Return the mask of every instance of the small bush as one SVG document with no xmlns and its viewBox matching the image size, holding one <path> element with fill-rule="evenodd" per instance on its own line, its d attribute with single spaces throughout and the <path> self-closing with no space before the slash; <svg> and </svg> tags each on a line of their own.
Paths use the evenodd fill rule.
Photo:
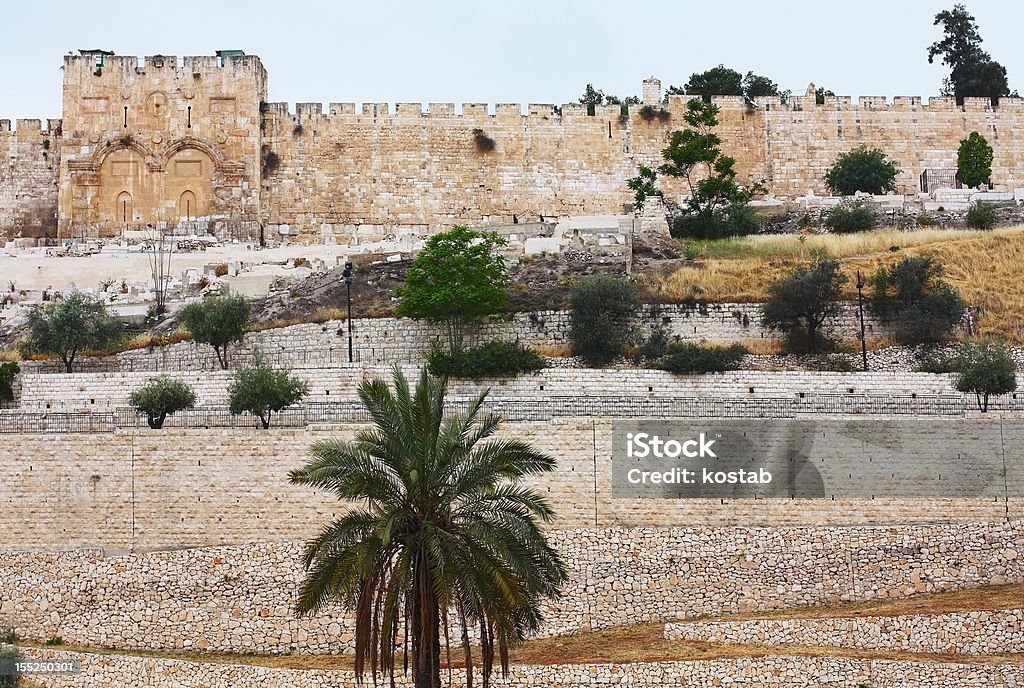
<svg viewBox="0 0 1024 688">
<path fill-rule="evenodd" d="M 129 398 L 129 404 L 142 414 L 146 415 L 149 427 L 153 429 L 160 429 L 168 415 L 172 415 L 177 411 L 193 407 L 196 402 L 196 395 L 190 386 L 183 381 L 170 378 L 166 376 L 161 376 L 149 380 L 141 387 L 132 392 Z"/>
<path fill-rule="evenodd" d="M 647 338 L 643 340 L 637 350 L 634 360 L 636 363 L 656 361 L 668 353 L 669 347 L 672 343 L 679 341 L 679 335 L 670 335 L 667 328 L 661 326 L 653 328 Z"/>
<path fill-rule="evenodd" d="M 997 223 L 997 218 L 995 209 L 992 204 L 980 201 L 977 201 L 969 207 L 966 217 L 966 223 L 968 227 L 973 229 L 988 230 L 993 229 Z"/>
<path fill-rule="evenodd" d="M 478 152 L 487 153 L 494 151 L 496 147 L 496 143 L 494 139 L 489 136 L 480 128 L 473 129 L 473 135 L 474 143 Z"/>
<path fill-rule="evenodd" d="M 439 347 L 433 349 L 428 357 L 428 367 L 431 374 L 442 377 L 479 379 L 485 377 L 512 376 L 525 372 L 540 370 L 547 366 L 545 361 L 536 351 L 517 342 L 492 341 L 475 348 L 465 349 L 451 353 Z"/>
<path fill-rule="evenodd" d="M 875 228 L 877 224 L 877 212 L 869 205 L 862 202 L 845 202 L 836 206 L 829 211 L 825 219 L 825 225 L 834 233 L 838 234 L 865 231 Z"/>
<path fill-rule="evenodd" d="M 14 362 L 5 362 L 0 364 L 0 402 L 8 402 L 13 401 L 14 396 L 13 391 L 13 382 L 16 375 L 20 372 L 20 368 L 18 364 Z"/>
<path fill-rule="evenodd" d="M 213 272 L 216 277 L 222 277 L 228 275 L 228 265 L 225 263 L 220 263 L 213 265 Z"/>
<path fill-rule="evenodd" d="M 304 129 L 302 124 L 296 124 L 292 131 L 293 136 L 298 137 L 303 134 Z"/>
<path fill-rule="evenodd" d="M 721 372 L 738 369 L 741 361 L 746 352 L 744 346 L 736 344 L 728 346 L 703 345 L 687 342 L 680 342 L 669 345 L 666 354 L 655 362 L 655 368 L 675 373 L 698 373 Z"/>
<path fill-rule="evenodd" d="M 961 368 L 962 360 L 957 356 L 944 353 L 934 354 L 934 353 L 923 358 L 915 368 L 916 372 L 936 374 L 946 374 L 959 372 Z"/>
<path fill-rule="evenodd" d="M 16 632 L 13 628 L 5 628 L 0 630 L 0 643 L 7 644 L 15 644 L 20 640 Z"/>
<path fill-rule="evenodd" d="M 639 114 L 640 118 L 646 122 L 657 120 L 661 122 L 668 122 L 671 118 L 671 113 L 663 108 L 646 105 L 640 109 Z"/>
<path fill-rule="evenodd" d="M 672 236 L 678 238 L 715 239 L 753 234 L 759 231 L 761 226 L 761 219 L 754 208 L 747 203 L 735 202 L 707 213 L 690 213 L 674 219 L 671 229 Z"/>
<path fill-rule="evenodd" d="M 268 145 L 263 145 L 261 149 L 261 164 L 262 176 L 269 176 L 277 170 L 280 164 L 280 158 L 274 151 L 270 149 Z"/>
<path fill-rule="evenodd" d="M 60 646 L 64 645 L 63 639 L 59 636 L 54 636 L 45 641 L 45 646 Z"/>
<path fill-rule="evenodd" d="M 624 347 L 635 340 L 634 318 L 639 302 L 635 286 L 630 282 L 603 275 L 596 275 L 584 279 L 576 286 L 571 296 L 571 318 L 570 339 L 575 353 L 583 358 L 587 365 L 600 367 L 609 363 L 622 354 Z"/>
<path fill-rule="evenodd" d="M 931 215 L 927 213 L 920 213 L 917 218 L 917 224 L 922 227 L 931 227 L 937 225 L 938 221 Z"/>
</svg>

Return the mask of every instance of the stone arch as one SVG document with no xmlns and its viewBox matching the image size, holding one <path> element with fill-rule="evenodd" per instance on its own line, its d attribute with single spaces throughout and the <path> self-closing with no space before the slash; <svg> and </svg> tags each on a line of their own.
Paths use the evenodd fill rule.
<svg viewBox="0 0 1024 688">
<path fill-rule="evenodd" d="M 120 138 L 108 141 L 97 148 L 90 157 L 93 164 L 98 168 L 103 165 L 107 158 L 116 151 L 131 150 L 138 154 L 150 169 L 158 169 L 160 165 L 156 154 L 152 149 L 132 136 L 125 136 Z"/>
<path fill-rule="evenodd" d="M 121 229 L 150 222 L 155 218 L 154 202 L 159 179 L 147 161 L 145 149 L 134 146 L 116 146 L 100 152 L 100 162 L 96 167 L 98 186 L 94 200 L 99 226 Z"/>
<path fill-rule="evenodd" d="M 173 217 L 180 221 L 192 221 L 210 216 L 216 207 L 214 180 L 217 175 L 217 160 L 207 152 L 206 147 L 178 146 L 169 151 L 162 177 L 163 182 L 163 201 Z"/>
<path fill-rule="evenodd" d="M 215 167 L 219 168 L 229 161 L 219 146 L 200 138 L 188 136 L 172 140 L 163 147 L 159 154 L 159 159 L 165 164 L 178 153 L 184 150 L 197 150 L 203 153 L 213 162 Z"/>
</svg>

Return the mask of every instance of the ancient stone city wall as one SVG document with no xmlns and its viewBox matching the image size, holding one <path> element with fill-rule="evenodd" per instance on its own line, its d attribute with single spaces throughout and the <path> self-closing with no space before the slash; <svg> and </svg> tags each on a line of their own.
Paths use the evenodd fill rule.
<svg viewBox="0 0 1024 688">
<path fill-rule="evenodd" d="M 591 117 L 581 105 L 563 104 L 560 115 L 549 105 L 500 104 L 492 112 L 483 104 L 465 104 L 457 116 L 454 104 L 397 104 L 364 104 L 359 112 L 352 103 L 332 103 L 325 114 L 320 103 L 299 103 L 292 115 L 284 103 L 271 103 L 264 120 L 265 143 L 280 156 L 281 166 L 268 177 L 262 204 L 268 224 L 305 237 L 376 238 L 400 228 L 411 228 L 425 234 L 455 223 L 509 223 L 514 215 L 521 217 L 621 213 L 633 196 L 624 185 L 640 164 L 656 166 L 671 131 L 684 127 L 685 97 L 671 96 L 665 107 L 671 118 L 644 120 L 637 105 L 621 120 L 618 106 L 599 106 Z M 950 98 L 897 97 L 890 103 L 884 98 L 830 98 L 821 106 L 811 97 L 794 96 L 784 105 L 776 98 L 762 98 L 752 109 L 739 97 L 715 97 L 721 109 L 719 130 L 725 152 L 736 158 L 740 178 L 762 180 L 775 195 L 826 194 L 822 176 L 838 155 L 862 144 L 883 148 L 899 165 L 898 192 L 916 194 L 923 169 L 955 170 L 958 142 L 974 130 L 987 137 L 994 149 L 993 178 L 1002 189 L 1021 185 L 1024 163 L 1024 138 L 1019 123 L 1024 113 L 1024 100 L 1004 98 L 995 109 L 985 98 L 970 99 L 961 107 Z M 474 144 L 474 129 L 480 129 L 495 141 L 494 151 L 480 152 Z M 682 184 L 661 180 L 667 196 L 677 203 L 686 191 Z"/>
<path fill-rule="evenodd" d="M 114 235 L 126 225 L 203 220 L 202 227 L 225 232 L 242 224 L 263 225 L 269 240 L 334 238 L 343 241 L 383 238 L 403 229 L 426 234 L 459 222 L 483 224 L 550 216 L 621 213 L 633 197 L 624 184 L 640 164 L 657 165 L 670 132 L 684 126 L 685 96 L 670 96 L 664 107 L 669 117 L 645 117 L 639 104 L 623 118 L 619 106 L 599 106 L 591 116 L 582 105 L 463 104 L 375 103 L 298 103 L 292 112 L 286 103 L 266 103 L 267 76 L 258 56 L 224 57 L 107 57 L 101 66 L 92 55 L 65 58 L 63 119 L 50 122 L 51 150 L 43 161 L 41 145 L 12 145 L 16 135 L 0 132 L 8 184 L 16 189 L 0 197 L 0 234 L 55 233 L 53 175 L 60 164 L 59 234 L 68 238 L 80 232 Z M 983 134 L 994 147 L 993 179 L 1001 190 L 1020 186 L 1024 163 L 1023 100 L 1006 97 L 995 107 L 981 97 L 957 106 L 951 98 L 883 97 L 831 97 L 818 106 L 812 96 L 792 96 L 786 104 L 767 96 L 749 108 L 741 97 L 714 97 L 721 110 L 719 131 L 725 152 L 736 158 L 740 178 L 763 180 L 774 194 L 790 196 L 825 192 L 822 176 L 838 155 L 860 144 L 881 147 L 900 164 L 899 192 L 916 194 L 922 169 L 954 169 L 958 142 L 974 130 Z M 663 190 L 676 202 L 685 189 L 667 179 Z M 26 141 L 38 136 L 30 119 L 18 127 Z M 475 130 L 494 141 L 493 151 L 478 148 Z"/>
<path fill-rule="evenodd" d="M 314 535 L 322 524 L 347 508 L 327 493 L 289 485 L 286 474 L 304 463 L 310 446 L 319 439 L 352 437 L 361 427 L 355 424 L 297 429 L 211 428 L 122 429 L 103 433 L 0 434 L 0 504 L 0 549 L 54 550 L 79 547 L 99 547 L 117 550 L 237 544 L 304 539 Z M 939 523 L 1019 519 L 1024 513 L 1024 423 L 1010 419 L 805 417 L 787 420 L 749 420 L 743 434 L 768 454 L 784 450 L 790 437 L 814 430 L 810 459 L 821 466 L 826 485 L 839 485 L 846 474 L 862 477 L 867 484 L 885 486 L 891 452 L 899 451 L 902 473 L 915 468 L 930 480 L 901 480 L 876 491 L 845 489 L 818 499 L 745 498 L 655 499 L 624 498 L 614 492 L 612 480 L 613 420 L 567 417 L 505 424 L 502 433 L 525 439 L 557 459 L 557 470 L 529 481 L 550 501 L 556 513 L 555 529 L 602 526 L 695 525 L 730 526 L 806 524 Z M 716 423 L 707 419 L 680 419 L 680 425 Z M 954 481 L 949 489 L 933 480 Z"/>
<path fill-rule="evenodd" d="M 0 120 L 0 241 L 9 232 L 11 236 L 42 237 L 55 235 L 59 171 L 62 139 L 60 131 L 60 120 L 48 120 L 45 130 L 39 120 L 18 120 L 13 128 L 10 120 Z"/>
<path fill-rule="evenodd" d="M 617 625 L 665 621 L 706 615 L 891 598 L 1024 580 L 1024 539 L 1008 524 L 968 524 L 889 527 L 676 528 L 580 529 L 552 533 L 552 543 L 562 554 L 570 576 L 560 599 L 546 604 L 543 634 L 560 634 Z M 98 550 L 0 553 L 0 627 L 13 627 L 19 636 L 41 641 L 59 635 L 65 643 L 131 649 L 275 653 L 340 653 L 352 650 L 352 618 L 339 607 L 329 607 L 311 617 L 296 618 L 292 607 L 302 578 L 302 543 L 286 542 L 105 556 Z M 966 647 L 977 630 L 953 627 L 945 637 Z"/>
<path fill-rule="evenodd" d="M 492 679 L 495 685 L 511 688 L 579 688 L 593 686 L 624 685 L 655 688 L 677 685 L 708 686 L 723 683 L 740 688 L 759 688 L 769 685 L 779 688 L 837 688 L 856 685 L 866 688 L 925 688 L 931 686 L 956 685 L 962 688 L 987 688 L 994 685 L 1015 685 L 1020 665 L 1008 664 L 981 665 L 878 660 L 831 657 L 826 658 L 775 656 L 769 657 L 633 664 L 590 664 L 539 666 L 513 666 L 508 679 Z M 70 675 L 47 675 L 34 680 L 46 688 L 102 688 L 113 685 L 134 687 L 143 676 L 146 686 L 154 688 L 319 688 L 326 685 L 342 688 L 357 688 L 353 673 L 345 670 L 296 670 L 115 655 L 90 654 L 48 649 L 25 649 L 25 655 L 34 660 L 80 660 L 83 672 Z M 464 685 L 465 677 L 459 669 L 452 676 L 453 685 Z M 406 688 L 412 685 L 407 676 L 396 679 L 396 685 Z"/>
</svg>

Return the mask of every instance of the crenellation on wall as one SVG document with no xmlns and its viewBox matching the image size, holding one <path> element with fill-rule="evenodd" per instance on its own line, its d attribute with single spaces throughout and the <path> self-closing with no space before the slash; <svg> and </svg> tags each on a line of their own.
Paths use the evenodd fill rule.
<svg viewBox="0 0 1024 688">
<path fill-rule="evenodd" d="M 492 111 L 488 104 L 416 103 L 331 103 L 297 103 L 266 103 L 266 73 L 256 55 L 184 57 L 68 56 L 65 60 L 63 127 L 48 157 L 60 184 L 56 200 L 34 151 L 15 151 L 12 181 L 23 189 L 17 197 L 0 197 L 0 233 L 26 233 L 66 236 L 115 235 L 126 228 L 190 226 L 192 195 L 199 210 L 195 220 L 219 236 L 256 236 L 269 227 L 268 241 L 381 240 L 407 227 L 426 235 L 458 223 L 484 225 L 509 222 L 516 217 L 620 214 L 633 200 L 625 183 L 641 164 L 658 166 L 669 133 L 680 126 L 689 95 L 668 96 L 669 119 L 640 117 L 641 107 L 596 106 L 592 116 L 582 104 L 498 103 Z M 978 130 L 994 142 L 993 177 L 997 190 L 1015 189 L 1024 154 L 1018 123 L 1024 100 L 1004 97 L 995 107 L 985 98 L 968 99 L 961 107 L 950 97 L 887 96 L 830 96 L 819 106 L 813 93 L 788 97 L 766 96 L 749 103 L 741 96 L 712 96 L 720 111 L 718 133 L 743 182 L 761 180 L 776 197 L 826 193 L 823 176 L 838 156 L 859 145 L 880 146 L 899 166 L 897 193 L 916 194 L 923 169 L 953 169 L 959 140 Z M 680 180 L 662 179 L 666 200 L 682 203 L 688 191 Z M 180 176 L 167 157 L 181 150 L 190 150 L 200 167 L 186 163 Z M 648 106 L 661 107 L 659 82 L 652 78 L 643 95 Z M 493 150 L 476 150 L 472 130 L 481 128 L 496 144 Z M 57 223 L 26 222 L 24 216 L 54 213 Z M 314 123 L 298 136 L 292 132 L 300 121 Z M 264 169 L 270 152 L 278 163 Z M 13 129 L 0 124 L 0 137 Z"/>
</svg>

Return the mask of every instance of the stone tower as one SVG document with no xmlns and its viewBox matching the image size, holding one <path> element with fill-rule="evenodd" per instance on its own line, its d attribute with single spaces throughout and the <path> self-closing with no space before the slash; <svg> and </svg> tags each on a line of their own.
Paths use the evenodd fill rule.
<svg viewBox="0 0 1024 688">
<path fill-rule="evenodd" d="M 644 105 L 656 106 L 660 104 L 662 99 L 661 84 L 660 80 L 652 76 L 642 82 L 642 100 Z"/>
<path fill-rule="evenodd" d="M 57 236 L 64 238 L 84 234 L 116 235 L 123 229 L 195 226 L 215 233 L 258 220 L 261 173 L 260 108 L 266 97 L 266 72 L 258 57 L 235 51 L 221 51 L 215 56 L 184 57 L 150 56 L 140 65 L 137 58 L 117 56 L 101 51 L 82 51 L 81 55 L 64 58 L 62 145 Z"/>
</svg>

